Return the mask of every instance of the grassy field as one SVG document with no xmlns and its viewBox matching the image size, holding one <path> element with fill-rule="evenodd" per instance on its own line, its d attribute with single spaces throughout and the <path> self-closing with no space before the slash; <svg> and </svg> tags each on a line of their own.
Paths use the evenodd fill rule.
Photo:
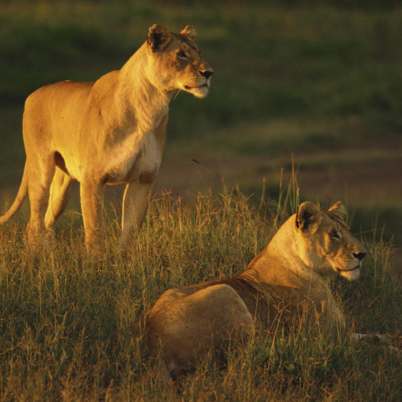
<svg viewBox="0 0 402 402">
<path fill-rule="evenodd" d="M 108 71 L 120 67 L 145 38 L 148 26 L 156 22 L 177 30 L 188 23 L 197 26 L 200 47 L 215 70 L 212 92 L 203 102 L 182 94 L 172 103 L 166 155 L 146 225 L 125 260 L 115 254 L 117 227 L 115 218 L 109 218 L 109 237 L 105 258 L 96 265 L 85 257 L 82 248 L 82 227 L 75 200 L 57 229 L 59 242 L 36 260 L 24 250 L 22 234 L 27 212 L 0 230 L 0 400 L 83 400 L 175 400 L 179 398 L 142 353 L 144 312 L 165 288 L 238 273 L 267 241 L 275 226 L 295 207 L 296 198 L 316 200 L 326 205 L 340 198 L 350 207 L 353 230 L 368 243 L 370 254 L 362 280 L 354 284 L 336 283 L 333 287 L 344 303 L 351 325 L 362 331 L 402 333 L 402 290 L 395 278 L 402 278 L 402 188 L 401 183 L 402 161 L 402 8 L 396 1 L 367 2 L 365 7 L 354 6 L 352 1 L 248 2 L 246 7 L 239 2 L 129 1 L 11 1 L 0 3 L 0 117 L 4 147 L 0 149 L 0 211 L 4 210 L 14 195 L 22 171 L 24 156 L 21 135 L 21 114 L 25 97 L 39 86 L 59 80 L 93 80 Z M 209 362 L 184 384 L 182 400 L 293 401 L 400 401 L 402 396 L 401 359 L 382 346 L 344 343 L 329 346 L 296 332 L 288 337 L 259 334 L 248 350 L 230 357 L 227 370 L 222 371 Z M 287 185 L 294 164 L 301 193 L 286 200 Z M 242 191 L 222 191 L 226 187 Z"/>
<path fill-rule="evenodd" d="M 27 254 L 21 241 L 21 226 L 18 222 L 1 232 L 0 278 L 0 400 L 52 401 L 56 400 L 75 401 L 159 401 L 164 400 L 207 401 L 295 401 L 323 400 L 328 401 L 400 401 L 402 358 L 385 346 L 369 344 L 354 344 L 345 339 L 332 344 L 312 335 L 302 326 L 288 335 L 279 330 L 274 334 L 258 333 L 246 350 L 237 350 L 231 354 L 225 371 L 208 359 L 196 373 L 185 381 L 180 395 L 165 381 L 161 371 L 144 355 L 144 314 L 164 289 L 230 275 L 241 271 L 255 254 L 263 247 L 276 227 L 291 210 L 296 198 L 286 196 L 284 191 L 280 202 L 264 199 L 252 200 L 236 191 L 227 191 L 218 195 L 201 194 L 190 204 L 168 195 L 154 199 L 148 218 L 138 240 L 124 259 L 116 255 L 116 222 L 110 219 L 106 256 L 95 264 L 87 259 L 81 247 L 82 234 L 73 218 L 59 229 L 58 239 L 64 241 L 53 245 L 36 260 Z M 360 332 L 370 331 L 399 335 L 402 327 L 401 303 L 402 297 L 401 287 L 393 283 L 386 272 L 389 264 L 390 247 L 373 233 L 363 236 L 370 251 L 370 257 L 364 267 L 362 279 L 356 283 L 336 282 L 333 289 L 344 304 L 350 327 Z"/>
</svg>

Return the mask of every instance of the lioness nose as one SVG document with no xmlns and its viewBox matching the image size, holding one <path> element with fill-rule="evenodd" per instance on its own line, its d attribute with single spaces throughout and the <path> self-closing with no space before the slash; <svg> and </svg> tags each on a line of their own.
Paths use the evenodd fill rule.
<svg viewBox="0 0 402 402">
<path fill-rule="evenodd" d="M 214 72 L 212 71 L 214 70 L 206 69 L 202 69 L 199 71 L 201 75 L 207 79 L 212 76 Z"/>
<path fill-rule="evenodd" d="M 353 253 L 354 257 L 360 260 L 363 260 L 367 253 L 366 252 L 362 252 L 362 251 L 360 252 L 355 252 Z"/>
</svg>

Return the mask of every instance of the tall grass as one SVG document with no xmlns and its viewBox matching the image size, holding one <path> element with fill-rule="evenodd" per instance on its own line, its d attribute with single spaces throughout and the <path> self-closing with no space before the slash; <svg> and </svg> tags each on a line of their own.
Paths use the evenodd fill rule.
<svg viewBox="0 0 402 402">
<path fill-rule="evenodd" d="M 180 396 L 165 378 L 162 371 L 146 357 L 144 343 L 144 314 L 164 289 L 231 275 L 242 270 L 250 260 L 265 244 L 277 226 L 294 207 L 296 186 L 290 186 L 288 191 L 282 191 L 281 200 L 254 199 L 243 195 L 237 190 L 226 190 L 220 195 L 200 194 L 192 205 L 166 194 L 153 199 L 145 225 L 125 257 L 117 255 L 117 224 L 113 218 L 109 218 L 105 257 L 96 262 L 87 258 L 81 245 L 83 239 L 81 227 L 75 219 L 65 219 L 57 231 L 57 243 L 51 243 L 40 256 L 34 257 L 24 249 L 21 221 L 0 230 L 0 401 L 98 401 L 150 401 L 173 400 L 197 401 L 216 400 L 245 401 L 290 400 L 363 401 L 400 401 L 402 359 L 380 345 L 352 345 L 347 339 L 331 345 L 301 329 L 289 334 L 259 332 L 244 350 L 235 350 L 230 354 L 226 369 L 217 368 L 213 360 L 206 359 L 196 372 L 184 381 Z M 344 301 L 348 320 L 357 330 L 386 331 L 395 335 L 402 329 L 402 290 L 391 283 L 383 269 L 388 262 L 389 245 L 377 240 L 368 240 L 371 257 L 365 265 L 362 281 L 350 285 L 340 281 L 334 285 L 337 296 Z"/>
</svg>

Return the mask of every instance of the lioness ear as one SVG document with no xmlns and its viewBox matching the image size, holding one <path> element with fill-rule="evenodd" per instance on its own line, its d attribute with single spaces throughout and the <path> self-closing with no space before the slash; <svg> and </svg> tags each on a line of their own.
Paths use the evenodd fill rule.
<svg viewBox="0 0 402 402">
<path fill-rule="evenodd" d="M 196 29 L 192 26 L 191 25 L 187 25 L 181 30 L 180 34 L 186 36 L 191 39 L 193 40 L 196 38 L 197 32 L 196 34 Z"/>
<path fill-rule="evenodd" d="M 342 221 L 346 223 L 348 215 L 347 210 L 345 206 L 341 201 L 336 201 L 328 210 L 328 212 L 336 217 Z"/>
<path fill-rule="evenodd" d="M 311 229 L 319 223 L 319 214 L 320 210 L 318 206 L 312 202 L 306 201 L 301 204 L 298 208 L 296 215 L 296 227 L 302 231 L 306 231 L 307 229 Z"/>
<path fill-rule="evenodd" d="M 171 37 L 170 32 L 166 28 L 162 26 L 157 24 L 153 24 L 148 30 L 147 42 L 151 48 L 153 52 L 159 51 L 164 49 L 169 42 Z"/>
</svg>

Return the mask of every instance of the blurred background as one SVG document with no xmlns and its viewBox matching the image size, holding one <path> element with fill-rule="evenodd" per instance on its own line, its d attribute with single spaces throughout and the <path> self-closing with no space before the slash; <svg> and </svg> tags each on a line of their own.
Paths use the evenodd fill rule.
<svg viewBox="0 0 402 402">
<path fill-rule="evenodd" d="M 206 58 L 215 69 L 211 94 L 201 101 L 182 93 L 172 102 L 166 153 L 156 191 L 168 190 L 190 200 L 197 191 L 220 190 L 223 185 L 237 185 L 246 193 L 258 197 L 263 181 L 270 196 L 278 194 L 281 181 L 285 184 L 293 163 L 296 170 L 302 198 L 320 201 L 323 205 L 340 198 L 353 210 L 352 218 L 362 234 L 376 227 L 397 246 L 402 240 L 402 8 L 400 1 L 180 1 L 60 1 L 0 1 L 0 114 L 2 145 L 0 149 L 0 204 L 3 210 L 15 195 L 25 158 L 22 144 L 21 121 L 24 100 L 31 91 L 44 84 L 64 79 L 93 81 L 106 72 L 120 67 L 145 39 L 149 24 L 160 23 L 177 32 L 186 24 L 193 24 L 198 32 L 198 42 Z"/>
</svg>

